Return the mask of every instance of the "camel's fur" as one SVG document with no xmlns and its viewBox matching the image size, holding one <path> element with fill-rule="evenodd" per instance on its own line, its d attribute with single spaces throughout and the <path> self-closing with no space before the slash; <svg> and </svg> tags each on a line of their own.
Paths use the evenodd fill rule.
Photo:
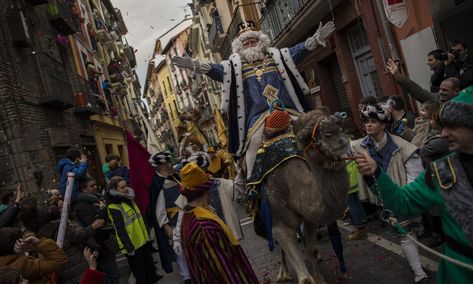
<svg viewBox="0 0 473 284">
<path fill-rule="evenodd" d="M 280 281 L 288 281 L 290 277 L 285 262 L 285 256 L 296 272 L 299 283 L 323 283 L 323 277 L 318 273 L 317 264 L 316 233 L 319 225 L 328 225 L 336 221 L 346 208 L 348 185 L 348 177 L 343 162 L 339 163 L 334 166 L 333 161 L 339 161 L 342 154 L 347 151 L 349 143 L 348 137 L 341 129 L 340 121 L 332 116 L 329 117 L 324 109 L 317 110 L 304 114 L 296 121 L 292 123 L 300 149 L 304 149 L 311 142 L 312 131 L 316 123 L 325 120 L 320 124 L 318 138 L 320 143 L 318 147 L 320 153 L 312 148 L 305 152 L 306 161 L 299 159 L 289 159 L 273 172 L 267 179 L 268 187 L 268 199 L 272 208 L 273 232 L 275 238 L 281 246 L 283 259 L 281 263 L 281 269 L 278 277 Z M 296 231 L 304 222 L 304 229 L 303 233 L 306 249 L 304 254 L 299 247 L 296 237 Z M 310 274 L 311 269 L 306 265 L 307 261 L 311 264 L 315 275 Z"/>
</svg>

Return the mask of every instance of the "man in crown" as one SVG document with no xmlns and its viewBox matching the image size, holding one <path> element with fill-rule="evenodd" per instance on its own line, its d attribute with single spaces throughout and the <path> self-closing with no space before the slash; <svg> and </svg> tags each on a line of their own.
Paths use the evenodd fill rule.
<svg viewBox="0 0 473 284">
<path fill-rule="evenodd" d="M 239 35 L 232 43 L 233 54 L 220 64 L 201 63 L 188 57 L 173 57 L 173 63 L 178 67 L 191 69 L 195 73 L 204 74 L 215 80 L 223 83 L 222 96 L 222 111 L 228 114 L 229 151 L 238 158 L 245 155 L 247 178 L 251 174 L 257 151 L 262 141 L 265 119 L 270 113 L 270 107 L 276 99 L 290 114 L 296 114 L 307 111 L 309 107 L 303 96 L 309 93 L 309 89 L 296 67 L 310 52 L 320 46 L 325 47 L 327 39 L 335 29 L 334 23 L 330 21 L 324 25 L 320 24 L 316 33 L 305 41 L 290 48 L 279 49 L 270 47 L 270 38 L 262 32 L 256 30 L 254 22 L 249 21 L 239 25 Z"/>
</svg>

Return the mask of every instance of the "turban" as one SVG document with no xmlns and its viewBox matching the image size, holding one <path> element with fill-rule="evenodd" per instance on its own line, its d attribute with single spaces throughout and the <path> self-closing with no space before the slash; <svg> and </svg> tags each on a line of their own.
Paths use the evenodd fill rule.
<svg viewBox="0 0 473 284">
<path fill-rule="evenodd" d="M 180 193 L 186 197 L 193 196 L 198 196 L 209 190 L 212 184 L 213 184 L 213 180 L 210 180 L 206 173 L 194 162 L 192 162 L 187 164 L 182 168 L 181 172 L 181 184 Z"/>
<path fill-rule="evenodd" d="M 366 120 L 370 118 L 379 120 L 381 122 L 385 123 L 389 123 L 391 120 L 391 113 L 386 105 L 381 104 L 378 104 L 374 105 L 368 105 L 364 106 L 361 112 L 361 116 L 362 120 Z"/>
<path fill-rule="evenodd" d="M 172 163 L 172 156 L 170 152 L 166 151 L 164 152 L 160 152 L 152 156 L 149 161 L 150 163 L 153 167 L 157 167 L 160 165 L 167 163 Z"/>
<path fill-rule="evenodd" d="M 209 164 L 209 160 L 208 156 L 205 152 L 200 151 L 193 153 L 193 154 L 182 162 L 184 165 L 189 163 L 194 162 L 201 168 L 207 168 Z"/>
</svg>

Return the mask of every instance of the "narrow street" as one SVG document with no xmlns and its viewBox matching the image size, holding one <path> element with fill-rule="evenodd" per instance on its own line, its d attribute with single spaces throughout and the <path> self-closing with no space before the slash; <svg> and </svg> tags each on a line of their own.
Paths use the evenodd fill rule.
<svg viewBox="0 0 473 284">
<path fill-rule="evenodd" d="M 339 225 L 344 245 L 344 253 L 348 272 L 343 276 L 338 269 L 338 261 L 332 248 L 325 229 L 321 229 L 320 252 L 321 261 L 320 266 L 321 272 L 327 283 L 359 284 L 364 283 L 383 283 L 387 284 L 414 283 L 414 278 L 407 263 L 402 254 L 400 246 L 396 242 L 397 237 L 386 228 L 382 228 L 379 221 L 372 221 L 367 225 L 371 233 L 366 240 L 349 241 L 348 236 L 353 227 L 344 225 L 339 220 Z M 270 284 L 275 283 L 279 269 L 280 256 L 278 247 L 272 252 L 268 251 L 266 241 L 254 233 L 252 220 L 247 217 L 243 205 L 234 203 L 237 210 L 245 237 L 241 242 L 242 246 L 250 261 L 254 270 L 261 281 L 266 278 L 271 280 Z M 437 261 L 420 250 L 422 264 L 431 278 L 431 283 L 435 283 L 434 273 L 437 269 Z M 119 255 L 118 260 L 119 269 L 122 275 L 121 283 L 127 283 L 130 274 L 126 260 Z M 158 283 L 169 284 L 180 283 L 178 273 L 174 272 L 173 274 L 165 274 L 163 279 Z M 155 253 L 155 259 L 159 258 Z M 160 269 L 160 264 L 156 263 Z"/>
</svg>

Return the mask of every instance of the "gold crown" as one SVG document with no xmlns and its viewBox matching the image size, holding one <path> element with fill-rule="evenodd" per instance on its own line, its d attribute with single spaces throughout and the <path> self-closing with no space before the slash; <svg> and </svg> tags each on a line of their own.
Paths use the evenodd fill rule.
<svg viewBox="0 0 473 284">
<path fill-rule="evenodd" d="M 246 32 L 251 31 L 255 31 L 257 30 L 256 25 L 254 21 L 249 20 L 247 21 L 241 22 L 238 26 L 238 35 L 240 35 Z"/>
</svg>

